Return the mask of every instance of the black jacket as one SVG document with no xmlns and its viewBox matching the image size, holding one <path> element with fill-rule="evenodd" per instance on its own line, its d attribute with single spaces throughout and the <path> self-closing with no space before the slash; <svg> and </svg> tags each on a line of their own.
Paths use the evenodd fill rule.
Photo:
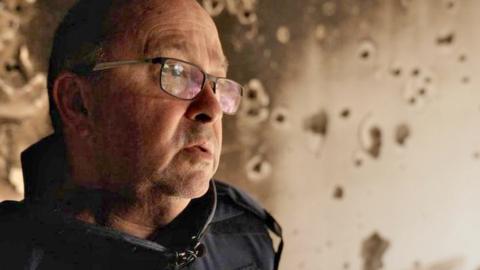
<svg viewBox="0 0 480 270">
<path fill-rule="evenodd" d="M 22 163 L 24 174 L 26 192 L 24 201 L 18 202 L 7 201 L 0 204 L 0 269 L 27 269 L 31 270 L 64 269 L 190 269 L 194 270 L 215 269 L 229 270 L 238 269 L 277 269 L 283 245 L 282 240 L 275 253 L 268 229 L 281 238 L 281 228 L 269 214 L 246 194 L 224 183 L 212 180 L 208 191 L 203 197 L 193 200 L 183 212 L 167 226 L 159 231 L 148 241 L 104 227 L 85 223 L 65 214 L 63 202 L 52 200 L 55 190 L 61 183 L 52 179 L 64 179 L 65 162 L 61 139 L 51 135 L 22 153 Z"/>
</svg>

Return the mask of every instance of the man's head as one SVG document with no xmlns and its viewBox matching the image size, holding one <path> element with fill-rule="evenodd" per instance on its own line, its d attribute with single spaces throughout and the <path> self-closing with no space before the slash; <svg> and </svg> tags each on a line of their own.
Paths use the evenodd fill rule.
<svg viewBox="0 0 480 270">
<path fill-rule="evenodd" d="M 209 82 L 194 100 L 183 100 L 162 91 L 159 83 L 161 64 L 131 64 L 94 72 L 89 72 L 96 63 L 164 57 L 170 57 L 193 63 L 207 73 L 219 77 L 226 77 L 226 62 L 215 25 L 206 12 L 193 0 L 102 0 L 80 1 L 66 18 L 57 33 L 52 52 L 49 74 L 49 88 L 52 120 L 57 131 L 63 131 L 67 143 L 73 181 L 83 186 L 101 188 L 131 196 L 155 196 L 156 192 L 187 198 L 199 197 L 206 192 L 210 180 L 218 166 L 222 140 L 222 108 Z"/>
</svg>

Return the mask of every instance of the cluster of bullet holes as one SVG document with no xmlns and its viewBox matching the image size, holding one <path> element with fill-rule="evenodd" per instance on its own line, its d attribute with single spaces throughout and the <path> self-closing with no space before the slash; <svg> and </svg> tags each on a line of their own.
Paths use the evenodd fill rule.
<svg viewBox="0 0 480 270">
<path fill-rule="evenodd" d="M 458 62 L 460 63 L 464 63 L 466 62 L 468 58 L 466 54 L 460 54 L 458 57 Z M 470 76 L 466 75 L 465 75 L 461 78 L 461 82 L 464 84 L 466 84 L 470 83 Z"/>
<path fill-rule="evenodd" d="M 246 98 L 242 101 L 241 106 L 239 113 L 239 117 L 241 122 L 246 124 L 253 125 L 257 124 L 267 119 L 269 114 L 269 109 L 270 99 L 264 87 L 262 82 L 258 79 L 251 79 L 245 87 L 245 92 Z"/>
<path fill-rule="evenodd" d="M 247 162 L 246 167 L 247 177 L 250 181 L 254 182 L 258 182 L 263 180 L 267 178 L 271 175 L 272 169 L 271 163 L 267 161 L 263 155 L 255 155 Z"/>
<path fill-rule="evenodd" d="M 203 0 L 203 6 L 208 13 L 213 17 L 220 15 L 226 8 L 229 14 L 236 16 L 240 24 L 245 25 L 249 25 L 254 24 L 257 20 L 257 16 L 255 12 L 256 0 Z"/>
<path fill-rule="evenodd" d="M 378 270 L 383 269 L 383 257 L 390 245 L 389 241 L 386 240 L 375 231 L 373 234 L 363 241 L 362 245 L 362 249 L 361 253 L 363 261 L 363 270 Z"/>
<path fill-rule="evenodd" d="M 391 69 L 390 73 L 393 77 L 398 78 L 404 73 L 410 76 L 406 77 L 407 81 L 405 86 L 404 95 L 405 100 L 410 107 L 420 108 L 424 105 L 434 96 L 435 92 L 435 86 L 433 83 L 433 77 L 431 73 L 422 69 L 418 67 L 414 67 L 409 71 L 403 72 L 401 66 L 396 66 Z"/>
<path fill-rule="evenodd" d="M 355 153 L 353 160 L 355 167 L 361 167 L 364 163 L 366 157 L 369 157 L 373 159 L 379 159 L 381 155 L 384 138 L 383 132 L 379 125 L 372 123 L 368 116 L 366 118 L 360 126 L 360 130 L 359 137 L 361 147 L 361 151 Z M 404 123 L 400 123 L 395 127 L 394 134 L 394 140 L 396 144 L 400 147 L 406 147 L 408 140 L 411 135 L 411 130 L 408 124 Z"/>
</svg>

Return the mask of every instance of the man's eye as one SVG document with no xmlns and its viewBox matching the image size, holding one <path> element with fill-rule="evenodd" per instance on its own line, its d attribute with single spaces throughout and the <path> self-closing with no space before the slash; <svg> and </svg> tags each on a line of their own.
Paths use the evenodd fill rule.
<svg viewBox="0 0 480 270">
<path fill-rule="evenodd" d="M 183 74 L 184 70 L 184 69 L 183 65 L 177 64 L 175 66 L 174 64 L 172 71 L 172 75 L 177 76 L 181 76 Z"/>
</svg>

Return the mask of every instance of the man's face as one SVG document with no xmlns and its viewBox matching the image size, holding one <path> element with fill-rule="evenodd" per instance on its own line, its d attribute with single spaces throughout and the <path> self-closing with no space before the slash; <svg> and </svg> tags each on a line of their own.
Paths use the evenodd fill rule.
<svg viewBox="0 0 480 270">
<path fill-rule="evenodd" d="M 222 141 L 222 112 L 214 93 L 210 87 L 206 86 L 196 99 L 189 101 L 176 98 L 162 91 L 159 84 L 160 65 L 146 64 L 142 65 L 128 65 L 101 72 L 99 81 L 91 84 L 94 104 L 91 114 L 93 125 L 92 135 L 89 139 L 95 154 L 100 186 L 115 191 L 134 192 L 135 196 L 155 196 L 156 192 L 187 198 L 194 198 L 203 195 L 208 188 L 208 183 L 218 167 Z M 146 0 L 138 1 L 113 13 L 112 19 L 115 35 L 107 44 L 102 61 L 134 60 L 161 56 L 176 58 L 196 64 L 209 74 L 225 77 L 226 73 L 225 60 L 215 25 L 211 19 L 195 1 L 183 0 L 170 1 Z"/>
</svg>

